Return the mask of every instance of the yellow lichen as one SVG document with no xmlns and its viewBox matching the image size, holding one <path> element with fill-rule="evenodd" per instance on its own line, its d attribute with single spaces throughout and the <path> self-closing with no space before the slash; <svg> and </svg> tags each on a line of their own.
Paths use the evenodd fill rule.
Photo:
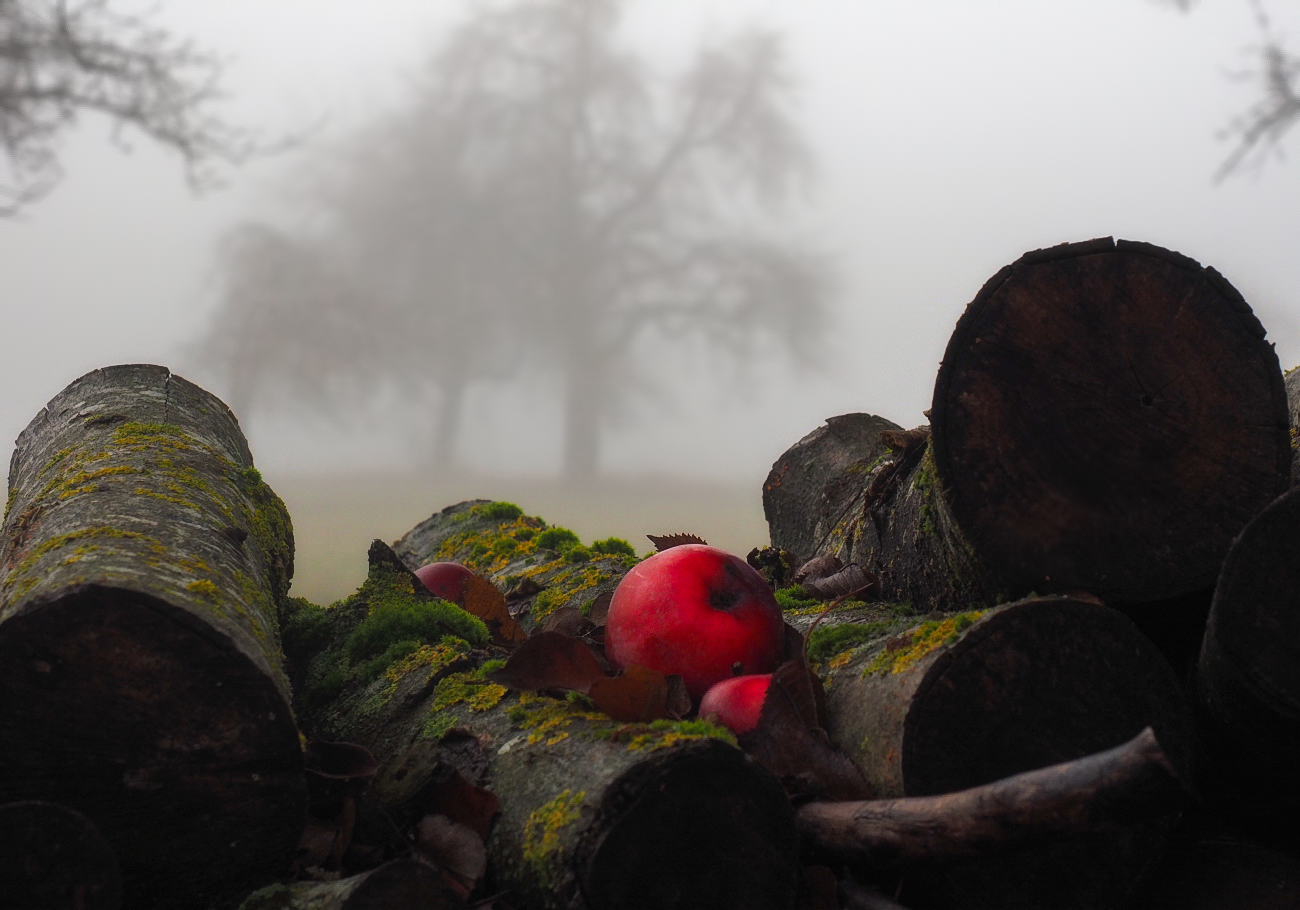
<svg viewBox="0 0 1300 910">
<path fill-rule="evenodd" d="M 904 635 L 907 640 L 900 641 L 896 647 L 885 646 L 863 670 L 863 675 L 888 672 L 894 675 L 907 670 L 939 647 L 955 643 L 964 631 L 984 616 L 986 611 L 974 611 L 948 617 L 940 621 L 927 621 Z"/>
<path fill-rule="evenodd" d="M 560 834 L 563 828 L 578 820 L 581 806 L 585 798 L 585 791 L 573 792 L 567 788 L 551 800 L 540 806 L 530 814 L 525 824 L 523 850 L 523 858 L 533 870 L 542 888 L 549 888 L 555 883 L 552 857 L 560 845 Z"/>
<path fill-rule="evenodd" d="M 215 599 L 219 596 L 219 591 L 215 584 L 209 580 L 204 579 L 191 582 L 185 586 L 190 591 L 210 598 Z M 246 611 L 240 610 L 241 613 Z"/>
</svg>

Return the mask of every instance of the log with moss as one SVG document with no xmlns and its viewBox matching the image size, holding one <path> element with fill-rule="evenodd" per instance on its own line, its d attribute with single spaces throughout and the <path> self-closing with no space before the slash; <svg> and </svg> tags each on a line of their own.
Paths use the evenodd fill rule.
<svg viewBox="0 0 1300 910">
<path fill-rule="evenodd" d="M 1300 490 L 1293 489 L 1269 506 L 1249 524 L 1234 543 L 1223 566 L 1210 611 L 1196 675 L 1196 686 L 1210 759 L 1206 784 L 1207 796 L 1218 811 L 1245 824 L 1285 836 L 1283 842 L 1293 848 L 1300 847 L 1300 839 L 1289 822 L 1300 809 L 1300 787 L 1295 776 L 1300 757 L 1300 604 L 1295 593 L 1300 589 Z"/>
<path fill-rule="evenodd" d="M 907 444 L 890 464 L 881 462 L 863 484 L 874 492 L 829 535 L 829 549 L 882 575 L 882 595 L 940 610 L 958 610 L 1032 592 L 1088 591 L 1116 603 L 1165 599 L 1211 586 L 1232 539 L 1255 514 L 1289 487 L 1292 457 L 1286 390 L 1275 352 L 1244 299 L 1218 272 L 1158 246 L 1105 239 L 1030 252 L 989 279 L 955 326 L 937 377 L 931 413 L 930 445 Z"/>
<path fill-rule="evenodd" d="M 300 716 L 307 732 L 322 739 L 358 743 L 369 747 L 380 767 L 367 791 L 400 827 L 425 815 L 437 775 L 450 767 L 496 795 L 502 808 L 488 841 L 488 893 L 502 889 L 518 907 L 790 907 L 799 877 L 793 813 L 778 781 L 742 753 L 725 730 L 704 722 L 621 723 L 613 720 L 579 696 L 563 698 L 509 690 L 486 676 L 502 662 L 480 623 L 476 630 L 460 610 L 427 594 L 386 545 L 372 546 L 370 576 L 357 594 L 335 607 L 321 608 L 299 602 L 286 627 L 286 645 L 292 663 L 305 662 Z M 555 596 L 555 609 L 582 602 L 589 589 L 578 587 Z"/>
<path fill-rule="evenodd" d="M 81 811 L 97 826 L 122 862 L 124 904 L 137 908 L 173 906 L 177 894 L 197 895 L 203 906 L 226 906 L 282 872 L 301 832 L 305 804 L 301 752 L 281 657 L 278 612 L 292 575 L 292 531 L 283 504 L 260 478 L 236 420 L 221 401 L 163 367 L 133 364 L 102 369 L 81 377 L 53 399 L 18 438 L 11 465 L 10 490 L 0 547 L 0 688 L 5 694 L 0 720 L 0 800 L 50 799 Z"/>
<path fill-rule="evenodd" d="M 1119 612 L 1085 600 L 1054 596 L 1028 599 L 990 609 L 935 617 L 897 632 L 898 620 L 868 625 L 857 639 L 850 624 L 811 640 L 826 686 L 827 730 L 833 743 L 854 761 L 879 798 L 922 797 L 961 791 L 1110 749 L 1151 727 L 1181 779 L 1191 778 L 1194 741 L 1192 718 L 1175 675 L 1152 644 Z M 1118 833 L 1084 834 L 970 862 L 910 863 L 907 876 L 912 883 L 929 882 L 927 898 L 936 906 L 983 907 L 1076 906 L 1109 906 L 1125 896 L 1163 844 L 1165 825 L 1136 824 Z"/>
<path fill-rule="evenodd" d="M 405 858 L 390 861 L 373 870 L 333 881 L 310 881 L 270 885 L 251 894 L 239 905 L 239 910 L 400 910 L 459 910 L 466 907 L 465 902 L 448 890 L 435 867 L 415 859 Z"/>
<path fill-rule="evenodd" d="M 434 561 L 457 561 L 489 579 L 508 595 L 511 612 L 529 632 L 545 624 L 561 606 L 573 606 L 587 613 L 601 595 L 611 593 L 626 572 L 636 561 L 636 553 L 628 542 L 614 537 L 584 545 L 573 531 L 550 525 L 540 518 L 525 515 L 519 507 L 509 502 L 474 500 L 452 505 L 426 519 L 393 544 L 394 551 L 412 569 Z"/>
<path fill-rule="evenodd" d="M 1292 452 L 1292 485 L 1300 485 L 1300 367 L 1294 367 L 1285 374 L 1284 379 L 1288 402 L 1288 406 L 1291 428 Z"/>
</svg>

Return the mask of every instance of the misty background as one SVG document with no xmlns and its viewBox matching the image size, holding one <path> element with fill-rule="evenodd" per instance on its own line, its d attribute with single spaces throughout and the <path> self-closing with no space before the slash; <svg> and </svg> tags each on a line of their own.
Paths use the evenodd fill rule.
<svg viewBox="0 0 1300 910">
<path fill-rule="evenodd" d="M 1277 159 L 1214 179 L 1236 146 L 1222 131 L 1263 97 L 1260 10 L 1267 11 L 1271 37 L 1300 50 L 1300 11 L 1289 4 L 1207 0 L 1187 10 L 1153 0 L 926 0 L 630 0 L 608 46 L 644 61 L 649 86 L 690 69 L 700 48 L 730 48 L 754 26 L 777 36 L 785 82 L 773 81 L 769 118 L 737 140 L 740 151 L 771 143 L 750 177 L 780 178 L 782 193 L 711 163 L 654 212 L 686 227 L 650 247 L 689 251 L 699 239 L 747 237 L 744 251 L 714 242 L 702 271 L 619 300 L 626 315 L 649 303 L 660 315 L 598 369 L 568 341 L 595 321 L 578 313 L 528 323 L 547 308 L 518 308 L 545 272 L 512 267 L 528 258 L 491 244 L 520 227 L 499 198 L 472 230 L 454 217 L 434 222 L 453 243 L 420 267 L 473 290 L 453 327 L 438 319 L 392 331 L 404 354 L 374 351 L 364 379 L 295 367 L 298 385 L 258 373 L 258 363 L 312 340 L 366 339 L 385 324 L 374 314 L 420 290 L 394 290 L 393 252 L 421 235 L 383 207 L 409 201 L 387 175 L 431 165 L 428 155 L 401 156 L 400 125 L 410 128 L 416 103 L 434 104 L 429 63 L 481 3 L 190 0 L 156 5 L 118 3 L 223 57 L 221 116 L 287 147 L 222 171 L 225 187 L 195 195 L 174 152 L 86 115 L 59 142 L 62 182 L 16 217 L 0 218 L 0 440 L 7 446 L 52 395 L 85 371 L 117 362 L 162 362 L 233 403 L 262 472 L 290 506 L 299 543 L 295 593 L 328 602 L 360 581 L 370 538 L 394 538 L 431 512 L 468 495 L 509 499 L 590 539 L 688 531 L 740 553 L 766 542 L 760 485 L 774 459 L 829 415 L 869 410 L 908 427 L 921 423 L 953 323 L 988 276 L 1029 249 L 1105 235 L 1155 242 L 1214 266 L 1239 288 L 1263 322 L 1285 368 L 1300 363 L 1300 166 Z M 597 417 L 596 449 L 579 465 L 566 452 L 565 355 L 585 366 L 576 386 L 615 391 Z M 242 280 L 253 313 L 297 300 L 278 327 L 243 328 L 267 355 L 243 361 L 214 341 L 231 340 L 232 277 Z M 683 122 L 666 102 L 658 127 L 612 135 L 608 161 L 634 161 L 633 139 L 665 139 Z M 454 446 L 438 451 L 447 377 L 466 377 Z M 755 85 L 739 63 L 706 84 L 712 99 Z M 534 166 L 523 186 L 535 214 L 551 211 L 536 195 L 556 181 Z M 606 99 L 612 122 L 634 121 L 636 94 Z M 686 298 L 712 305 L 670 326 L 664 308 Z M 597 203 L 611 205 L 646 172 L 630 168 Z M 363 315 L 331 336 L 329 310 Z M 505 157 L 535 146 L 515 141 L 496 149 Z M 546 262 L 575 248 L 555 239 Z"/>
</svg>

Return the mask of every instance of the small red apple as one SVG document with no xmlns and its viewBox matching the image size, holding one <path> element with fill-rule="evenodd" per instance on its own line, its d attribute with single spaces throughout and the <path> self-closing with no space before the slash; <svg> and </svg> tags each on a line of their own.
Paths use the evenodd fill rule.
<svg viewBox="0 0 1300 910">
<path fill-rule="evenodd" d="M 470 570 L 456 562 L 435 562 L 420 567 L 414 573 L 429 591 L 439 597 L 463 607 L 468 584 L 474 576 Z"/>
<path fill-rule="evenodd" d="M 736 734 L 746 733 L 755 728 L 759 721 L 763 704 L 771 682 L 773 673 L 738 676 L 723 680 L 710 687 L 700 701 L 699 718 L 720 723 Z"/>
<path fill-rule="evenodd" d="M 771 672 L 780 663 L 784 648 L 783 617 L 772 592 L 762 577 L 742 559 L 711 546 L 691 544 L 671 548 L 648 558 L 634 566 L 617 586 L 608 610 L 605 638 L 607 656 L 622 668 L 638 664 L 665 674 L 680 674 L 692 698 L 699 699 L 712 685 L 739 673 Z"/>
</svg>

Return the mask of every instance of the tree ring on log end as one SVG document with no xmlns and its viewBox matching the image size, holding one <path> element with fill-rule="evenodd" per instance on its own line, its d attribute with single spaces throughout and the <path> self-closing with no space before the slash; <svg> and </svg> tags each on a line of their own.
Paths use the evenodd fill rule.
<svg viewBox="0 0 1300 910">
<path fill-rule="evenodd" d="M 5 800 L 48 799 L 76 808 L 94 822 L 118 856 L 122 865 L 124 906 L 174 907 L 178 893 L 197 894 L 216 904 L 233 901 L 282 873 L 293 853 L 300 828 L 304 805 L 300 750 L 293 716 L 271 676 L 218 632 L 155 597 L 108 587 L 87 584 L 46 602 L 31 602 L 0 626 L 0 695 L 6 708 L 0 715 L 0 792 Z"/>
<path fill-rule="evenodd" d="M 1140 601 L 1167 597 L 1211 584 L 1234 536 L 1256 513 L 1289 487 L 1291 454 L 1286 394 L 1277 357 L 1248 305 L 1220 274 L 1176 253 L 1147 244 L 1103 239 L 1029 253 L 991 278 L 959 319 L 938 372 L 932 410 L 935 463 L 951 512 L 983 563 L 1016 591 L 1088 590 L 1111 600 Z"/>
<path fill-rule="evenodd" d="M 797 889 L 798 855 L 794 814 L 777 780 L 732 746 L 710 740 L 636 765 L 611 784 L 599 810 L 604 819 L 591 826 L 600 839 L 579 852 L 578 866 L 584 895 L 592 910 L 644 907 L 756 910 L 793 907 Z"/>
<path fill-rule="evenodd" d="M 1027 600 L 989 615 L 934 661 L 918 686 L 903 725 L 901 764 L 906 796 L 925 796 L 957 791 L 1112 748 L 1151 726 L 1167 756 L 1184 780 L 1190 780 L 1193 745 L 1192 717 L 1176 677 L 1156 648 L 1119 611 L 1082 601 L 1055 597 Z"/>
</svg>

